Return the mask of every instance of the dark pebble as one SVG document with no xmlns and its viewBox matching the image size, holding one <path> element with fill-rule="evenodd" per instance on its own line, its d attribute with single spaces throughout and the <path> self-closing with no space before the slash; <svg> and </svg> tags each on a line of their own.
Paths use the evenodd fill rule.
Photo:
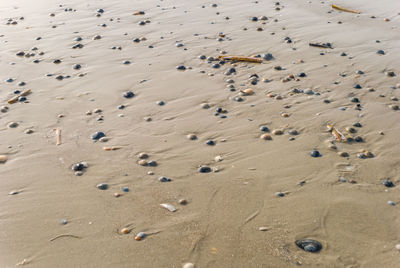
<svg viewBox="0 0 400 268">
<path fill-rule="evenodd" d="M 384 180 L 383 179 L 381 183 L 385 186 L 389 188 L 394 187 L 395 185 L 391 180 L 387 179 Z"/>
<path fill-rule="evenodd" d="M 105 183 L 101 183 L 96 186 L 96 187 L 101 190 L 107 190 L 108 189 L 108 185 Z"/>
<path fill-rule="evenodd" d="M 127 187 L 123 187 L 122 190 L 124 192 L 129 192 L 129 188 Z"/>
<path fill-rule="evenodd" d="M 207 139 L 206 144 L 211 146 L 215 145 L 215 142 L 212 140 L 208 140 Z"/>
<path fill-rule="evenodd" d="M 310 155 L 313 157 L 321 157 L 322 156 L 318 150 L 312 150 L 314 151 L 310 152 Z"/>
<path fill-rule="evenodd" d="M 25 86 L 27 84 L 24 82 L 20 82 L 19 81 L 18 86 Z"/>
<path fill-rule="evenodd" d="M 352 87 L 356 89 L 361 89 L 362 87 L 360 84 L 356 84 Z"/>
<path fill-rule="evenodd" d="M 265 132 L 269 132 L 269 128 L 266 126 L 261 126 L 260 129 L 260 131 Z"/>
<path fill-rule="evenodd" d="M 119 105 L 118 108 L 119 109 L 121 110 L 125 108 L 127 106 L 123 105 Z"/>
<path fill-rule="evenodd" d="M 380 55 L 385 55 L 385 52 L 382 50 L 378 50 L 376 53 Z"/>
<path fill-rule="evenodd" d="M 353 139 L 357 142 L 363 142 L 363 138 L 360 136 L 358 136 Z"/>
<path fill-rule="evenodd" d="M 265 55 L 264 53 L 263 59 L 269 61 L 274 59 L 273 55 L 270 53 L 266 53 Z"/>
<path fill-rule="evenodd" d="M 354 103 L 359 103 L 360 102 L 358 98 L 355 97 L 349 100 Z"/>
<path fill-rule="evenodd" d="M 97 10 L 98 13 L 104 13 L 104 10 L 100 8 L 100 9 Z"/>
<path fill-rule="evenodd" d="M 132 98 L 136 95 L 131 91 L 128 91 L 124 93 L 123 96 L 123 97 L 128 98 Z"/>
<path fill-rule="evenodd" d="M 298 247 L 308 252 L 310 252 L 314 253 L 319 252 L 322 248 L 322 244 L 319 242 L 315 240 L 309 239 L 300 239 L 302 240 L 297 240 L 295 243 Z"/>
<path fill-rule="evenodd" d="M 148 162 L 148 166 L 150 166 L 154 167 L 158 165 L 156 161 L 152 160 Z"/>
<path fill-rule="evenodd" d="M 184 65 L 180 65 L 175 68 L 178 70 L 186 70 L 186 67 Z"/>
<path fill-rule="evenodd" d="M 212 64 L 212 68 L 218 69 L 219 67 L 220 69 L 220 64 L 218 63 L 213 65 Z"/>
<path fill-rule="evenodd" d="M 12 93 L 16 94 L 20 94 L 20 90 L 14 90 L 14 92 Z"/>
<path fill-rule="evenodd" d="M 79 64 L 75 64 L 73 67 L 73 69 L 77 70 L 81 69 L 81 65 Z"/>
<path fill-rule="evenodd" d="M 306 74 L 303 72 L 302 72 L 298 74 L 298 77 L 306 77 Z"/>
<path fill-rule="evenodd" d="M 23 102 L 27 100 L 28 99 L 24 96 L 20 96 L 18 99 L 19 102 Z"/>
<path fill-rule="evenodd" d="M 170 182 L 171 180 L 171 179 L 164 176 L 162 176 L 157 179 L 161 182 Z"/>
<path fill-rule="evenodd" d="M 93 141 L 94 140 L 98 140 L 103 137 L 105 137 L 105 134 L 102 132 L 101 131 L 93 133 L 91 137 Z"/>
<path fill-rule="evenodd" d="M 207 173 L 211 172 L 211 168 L 207 166 L 202 166 L 197 170 L 201 173 Z"/>
<path fill-rule="evenodd" d="M 355 122 L 357 123 L 353 123 L 354 128 L 355 127 L 357 127 L 361 128 L 362 126 L 360 122 Z"/>
</svg>

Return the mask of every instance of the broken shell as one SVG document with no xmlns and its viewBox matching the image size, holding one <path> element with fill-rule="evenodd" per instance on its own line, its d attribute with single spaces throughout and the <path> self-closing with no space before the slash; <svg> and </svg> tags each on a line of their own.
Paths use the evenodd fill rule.
<svg viewBox="0 0 400 268">
<path fill-rule="evenodd" d="M 169 204 L 163 203 L 164 204 L 160 204 L 160 206 L 170 211 L 171 212 L 175 212 L 176 210 L 177 209 L 173 206 Z"/>
</svg>

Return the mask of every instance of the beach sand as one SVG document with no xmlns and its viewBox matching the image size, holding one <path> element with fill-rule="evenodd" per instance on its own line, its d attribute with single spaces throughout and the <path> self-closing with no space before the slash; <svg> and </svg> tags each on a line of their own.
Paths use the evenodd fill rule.
<svg viewBox="0 0 400 268">
<path fill-rule="evenodd" d="M 253 1 L 145 1 L 99 0 L 54 2 L 49 0 L 0 1 L 0 97 L 2 108 L 0 115 L 0 182 L 0 267 L 181 267 L 187 262 L 199 267 L 398 267 L 400 235 L 399 193 L 400 173 L 400 111 L 396 109 L 400 95 L 399 63 L 400 59 L 400 4 L 397 0 L 351 1 L 339 0 L 334 4 L 361 11 L 356 14 L 331 9 L 331 1 Z M 271 53 L 274 58 L 260 63 L 230 62 L 207 61 L 222 55 L 261 56 Z M 294 244 L 298 239 L 315 239 L 323 245 L 318 253 L 306 252 Z M 358 141 L 340 142 L 335 140 L 326 124 L 331 124 L 346 136 L 350 135 Z M 11 105 L 6 102 L 28 88 L 33 92 Z M 70 167 L 82 161 L 88 164 L 79 177 Z M 156 161 L 156 166 L 140 166 L 138 155 L 144 152 L 149 157 L 140 164 Z M 93 141 L 91 135 L 99 130 L 105 134 L 106 141 Z M 332 48 L 309 47 L 310 42 L 332 43 Z M 173 205 L 177 211 L 171 212 L 159 205 L 164 203 Z M 260 138 L 262 125 L 269 129 L 267 137 Z M 139 231 L 148 234 L 141 241 L 134 240 Z M 381 182 L 389 179 L 396 186 L 387 188 Z M 57 145 L 56 129 L 61 130 L 61 144 Z M 135 94 L 131 99 L 123 96 L 128 90 Z M 108 186 L 106 190 L 95 188 L 101 182 Z M 318 150 L 320 157 L 310 157 L 312 150 Z M 165 182 L 158 180 L 162 175 L 172 180 Z M 176 70 L 179 65 L 187 67 L 184 71 Z M 283 131 L 282 135 L 272 134 L 277 129 Z M 237 73 L 225 73 L 234 67 Z M 114 146 L 116 150 L 103 150 Z"/>
</svg>

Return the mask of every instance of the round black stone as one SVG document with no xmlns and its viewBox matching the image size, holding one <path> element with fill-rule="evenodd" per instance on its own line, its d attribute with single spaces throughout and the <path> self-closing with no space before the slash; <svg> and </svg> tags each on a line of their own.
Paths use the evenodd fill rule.
<svg viewBox="0 0 400 268">
<path fill-rule="evenodd" d="M 207 173 L 211 172 L 211 168 L 207 166 L 201 166 L 198 171 L 201 173 Z"/>
<path fill-rule="evenodd" d="M 310 152 L 310 155 L 313 157 L 321 157 L 321 155 L 319 151 L 317 150 L 312 150 L 314 151 Z"/>
<path fill-rule="evenodd" d="M 382 179 L 382 184 L 387 187 L 390 188 L 395 186 L 395 185 L 391 180 L 387 179 L 383 180 Z"/>
</svg>

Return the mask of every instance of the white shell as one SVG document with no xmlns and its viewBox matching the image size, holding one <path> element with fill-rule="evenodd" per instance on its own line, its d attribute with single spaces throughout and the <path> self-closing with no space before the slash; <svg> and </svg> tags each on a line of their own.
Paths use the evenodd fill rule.
<svg viewBox="0 0 400 268">
<path fill-rule="evenodd" d="M 170 204 L 162 203 L 164 204 L 160 204 L 160 206 L 170 211 L 171 212 L 175 212 L 176 210 L 176 208 Z"/>
</svg>

